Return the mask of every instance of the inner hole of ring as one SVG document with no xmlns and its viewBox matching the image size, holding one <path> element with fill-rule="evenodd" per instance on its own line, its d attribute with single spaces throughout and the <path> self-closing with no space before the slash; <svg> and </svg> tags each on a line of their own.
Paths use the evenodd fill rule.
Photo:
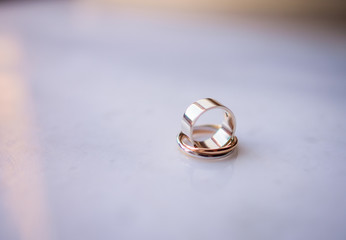
<svg viewBox="0 0 346 240">
<path fill-rule="evenodd" d="M 221 126 L 225 119 L 226 115 L 225 111 L 221 109 L 211 109 L 203 113 L 196 122 L 194 126 L 195 126 L 192 134 L 195 141 L 203 141 L 213 136 L 215 133 Z M 201 130 L 197 127 L 204 125 L 217 125 L 217 127 L 209 127 L 208 129 L 204 128 L 203 129 L 203 134 Z"/>
<path fill-rule="evenodd" d="M 204 125 L 200 126 L 197 126 L 194 132 L 193 137 L 195 140 L 200 141 L 204 141 L 200 139 L 205 139 L 209 137 L 215 133 L 220 126 L 216 125 Z M 192 142 L 187 138 L 183 138 L 183 142 L 188 145 L 193 146 Z"/>
</svg>

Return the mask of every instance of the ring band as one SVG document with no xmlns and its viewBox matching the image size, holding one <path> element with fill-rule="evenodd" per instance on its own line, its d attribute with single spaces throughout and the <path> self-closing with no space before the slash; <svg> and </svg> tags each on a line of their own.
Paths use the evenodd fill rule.
<svg viewBox="0 0 346 240">
<path fill-rule="evenodd" d="M 218 149 L 226 145 L 231 141 L 233 141 L 236 124 L 235 117 L 232 111 L 215 100 L 210 98 L 206 98 L 197 101 L 190 105 L 186 110 L 183 116 L 182 125 L 182 133 L 186 135 L 189 140 L 193 143 L 193 145 L 201 148 Z M 209 110 L 217 108 L 225 111 L 224 120 L 212 137 L 209 138 L 203 141 L 197 141 L 193 139 L 193 133 L 195 129 L 195 124 L 199 117 L 204 113 Z"/>
<path fill-rule="evenodd" d="M 202 148 L 191 146 L 184 142 L 184 140 L 189 138 L 182 132 L 177 136 L 177 141 L 179 146 L 185 153 L 198 157 L 211 157 L 209 158 L 221 157 L 225 156 L 232 152 L 236 147 L 238 143 L 238 139 L 235 135 L 232 140 L 231 140 L 224 146 L 217 149 L 203 148 Z M 209 128 L 210 129 L 219 129 L 220 126 L 216 125 L 203 125 L 199 126 L 195 126 L 195 133 L 200 131 L 201 132 L 207 132 Z"/>
<path fill-rule="evenodd" d="M 177 142 L 181 150 L 188 154 L 196 157 L 215 158 L 219 158 L 224 157 L 231 153 L 237 146 L 238 140 L 236 136 L 234 136 L 236 125 L 235 117 L 232 111 L 218 102 L 209 98 L 196 101 L 187 108 L 183 116 L 182 125 L 182 130 L 177 137 Z M 221 125 L 211 124 L 195 126 L 198 119 L 202 115 L 207 111 L 211 109 L 217 109 L 215 108 L 224 110 L 224 119 Z M 205 140 L 201 141 L 194 138 L 194 134 L 200 133 L 208 134 L 207 136 L 213 135 Z"/>
</svg>

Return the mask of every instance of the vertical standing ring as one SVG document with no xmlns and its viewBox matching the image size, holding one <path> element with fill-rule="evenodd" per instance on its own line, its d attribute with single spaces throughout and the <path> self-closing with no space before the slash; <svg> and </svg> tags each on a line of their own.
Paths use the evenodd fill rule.
<svg viewBox="0 0 346 240">
<path fill-rule="evenodd" d="M 234 135 L 236 126 L 236 122 L 235 117 L 232 111 L 218 102 L 213 99 L 209 98 L 205 98 L 197 101 L 190 105 L 186 110 L 183 116 L 182 123 L 182 133 L 186 135 L 191 141 L 195 146 L 204 148 L 217 149 L 226 145 L 233 140 Z M 197 141 L 193 139 L 193 135 L 195 124 L 201 115 L 207 111 L 213 109 L 222 109 L 224 112 L 224 120 L 214 135 L 207 139 L 203 141 Z"/>
</svg>

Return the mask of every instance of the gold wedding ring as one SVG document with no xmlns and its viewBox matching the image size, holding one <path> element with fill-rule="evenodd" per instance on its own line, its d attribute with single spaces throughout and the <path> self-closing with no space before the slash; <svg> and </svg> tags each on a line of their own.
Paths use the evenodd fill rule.
<svg viewBox="0 0 346 240">
<path fill-rule="evenodd" d="M 209 98 L 205 98 L 193 103 L 187 108 L 183 116 L 182 123 L 182 130 L 177 137 L 177 141 L 180 148 L 186 153 L 193 156 L 210 158 L 221 157 L 225 156 L 232 152 L 236 147 L 238 143 L 238 139 L 234 135 L 236 127 L 236 122 L 235 117 L 231 110 L 213 99 Z M 194 126 L 199 117 L 209 110 L 215 108 L 224 110 L 224 121 L 219 125 L 206 125 Z M 212 133 L 212 136 L 203 141 L 196 141 L 193 135 L 197 133 Z"/>
</svg>

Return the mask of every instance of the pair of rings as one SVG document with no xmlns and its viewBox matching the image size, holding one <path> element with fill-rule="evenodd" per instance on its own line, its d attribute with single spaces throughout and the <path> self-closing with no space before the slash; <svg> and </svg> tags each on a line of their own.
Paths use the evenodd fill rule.
<svg viewBox="0 0 346 240">
<path fill-rule="evenodd" d="M 236 147 L 238 143 L 238 139 L 235 135 L 236 123 L 235 116 L 231 110 L 213 99 L 209 98 L 205 98 L 197 101 L 190 105 L 186 110 L 183 116 L 182 123 L 182 129 L 177 138 L 178 145 L 187 154 L 198 157 L 213 158 L 223 157 L 231 153 Z M 224 119 L 222 124 L 216 125 L 212 124 L 195 126 L 196 123 L 200 116 L 212 109 L 222 109 L 224 112 Z M 201 133 L 208 134 L 212 133 L 212 136 L 202 141 L 196 140 L 195 135 Z"/>
</svg>

